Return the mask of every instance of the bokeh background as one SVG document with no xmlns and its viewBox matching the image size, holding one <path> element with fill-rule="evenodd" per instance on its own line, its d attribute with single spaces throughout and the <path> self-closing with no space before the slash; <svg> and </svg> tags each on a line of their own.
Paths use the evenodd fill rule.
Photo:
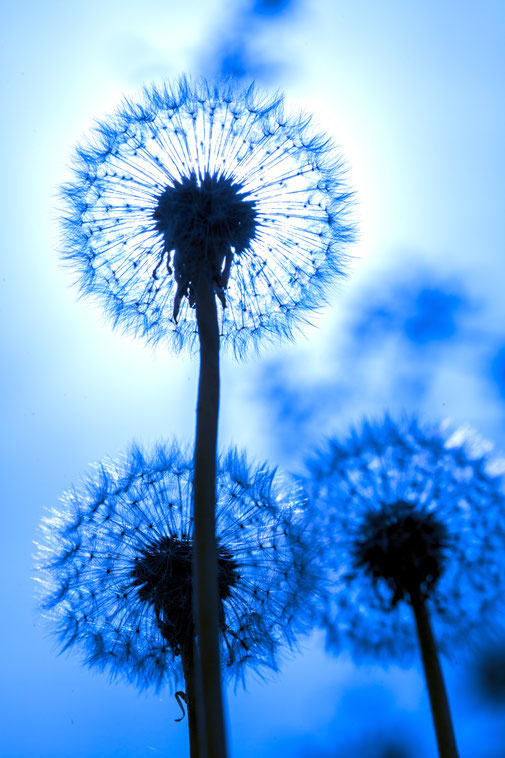
<svg viewBox="0 0 505 758">
<path fill-rule="evenodd" d="M 79 3 L 50 0 L 5 1 L 2 6 L 0 52 L 2 117 L 0 128 L 2 262 L 0 272 L 1 346 L 1 585 L 2 591 L 0 720 L 3 724 L 0 754 L 5 758 L 125 758 L 188 754 L 185 722 L 173 723 L 180 712 L 171 692 L 146 696 L 81 667 L 77 656 L 59 657 L 37 612 L 33 583 L 33 542 L 41 516 L 93 461 L 120 453 L 134 438 L 147 443 L 175 435 L 188 442 L 193 436 L 197 364 L 194 358 L 154 350 L 113 331 L 98 309 L 77 298 L 58 260 L 58 186 L 66 179 L 71 149 L 94 121 L 112 110 L 124 94 L 134 94 L 143 83 L 180 75 L 233 76 L 272 89 L 283 89 L 292 108 L 304 108 L 341 146 L 358 199 L 359 242 L 352 247 L 348 281 L 330 293 L 330 303 L 293 344 L 272 347 L 243 363 L 224 357 L 220 442 L 247 448 L 249 456 L 298 472 L 307 453 L 329 433 L 341 433 L 365 414 L 416 410 L 429 420 L 447 418 L 473 426 L 505 453 L 505 273 L 503 208 L 505 100 L 505 4 L 500 0 L 410 0 L 353 0 L 184 0 L 85 0 Z M 382 659 L 376 666 L 356 667 L 344 651 L 339 658 L 325 654 L 322 635 L 303 640 L 299 654 L 286 660 L 279 675 L 263 683 L 250 676 L 246 690 L 227 693 L 232 756 L 413 758 L 437 754 L 420 668 L 403 670 Z M 505 644 L 445 666 L 462 755 L 487 758 L 505 756 Z"/>
</svg>

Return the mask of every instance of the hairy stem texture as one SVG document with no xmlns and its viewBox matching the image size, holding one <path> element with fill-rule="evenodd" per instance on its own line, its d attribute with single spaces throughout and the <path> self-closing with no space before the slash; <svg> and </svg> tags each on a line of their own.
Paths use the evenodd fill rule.
<svg viewBox="0 0 505 758">
<path fill-rule="evenodd" d="M 436 735 L 438 750 L 440 758 L 458 758 L 458 753 L 447 694 L 437 649 L 428 613 L 425 602 L 420 593 L 411 593 L 411 602 L 414 614 L 426 682 L 428 690 L 433 721 Z"/>
<path fill-rule="evenodd" d="M 194 471 L 194 550 L 193 558 L 194 607 L 199 653 L 197 660 L 197 684 L 200 690 L 197 694 L 197 705 L 201 704 L 198 720 L 200 739 L 200 758 L 226 758 L 226 741 L 222 692 L 219 647 L 219 615 L 217 547 L 215 533 L 216 473 L 216 457 L 219 399 L 219 332 L 215 297 L 211 277 L 206 281 L 202 279 L 194 284 L 196 315 L 200 344 L 200 370 L 198 395 Z"/>
</svg>

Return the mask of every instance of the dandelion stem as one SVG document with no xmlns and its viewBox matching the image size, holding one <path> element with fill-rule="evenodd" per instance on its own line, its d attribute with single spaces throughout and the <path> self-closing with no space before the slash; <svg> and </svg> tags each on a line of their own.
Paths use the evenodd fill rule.
<svg viewBox="0 0 505 758">
<path fill-rule="evenodd" d="M 423 598 L 419 592 L 412 592 L 410 596 L 416 624 L 417 634 L 420 646 L 425 678 L 428 690 L 432 715 L 440 758 L 458 758 L 458 754 L 450 710 L 447 694 L 442 671 L 427 609 Z"/>
<path fill-rule="evenodd" d="M 219 331 L 215 298 L 212 280 L 201 277 L 194 285 L 196 315 L 200 344 L 200 369 L 198 393 L 194 472 L 194 607 L 199 654 L 196 674 L 202 708 L 198 720 L 201 754 L 207 758 L 226 758 L 226 742 L 220 670 L 219 638 L 218 558 L 215 534 L 216 470 L 216 453 L 219 403 Z"/>
<path fill-rule="evenodd" d="M 187 710 L 190 748 L 190 758 L 199 758 L 198 741 L 198 731 L 197 714 L 195 696 L 195 663 L 194 646 L 193 641 L 181 653 L 181 659 L 184 675 Z"/>
</svg>

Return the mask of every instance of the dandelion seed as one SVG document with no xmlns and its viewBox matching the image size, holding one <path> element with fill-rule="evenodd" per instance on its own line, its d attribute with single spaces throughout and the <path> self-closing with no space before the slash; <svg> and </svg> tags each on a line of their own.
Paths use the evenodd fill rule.
<svg viewBox="0 0 505 758">
<path fill-rule="evenodd" d="M 385 653 L 399 659 L 415 649 L 416 637 L 420 645 L 441 757 L 458 755 L 437 650 L 449 656 L 463 646 L 482 640 L 496 624 L 503 604 L 501 581 L 505 543 L 504 526 L 505 502 L 500 479 L 489 453 L 466 429 L 462 434 L 443 427 L 436 429 L 423 428 L 414 418 L 396 423 L 387 416 L 381 423 L 365 423 L 343 442 L 331 439 L 328 448 L 309 463 L 310 475 L 306 482 L 310 520 L 321 544 L 321 563 L 327 576 L 327 590 L 319 618 L 327 630 L 329 647 L 338 650 L 347 643 L 358 657 Z"/>
<path fill-rule="evenodd" d="M 265 336 L 290 335 L 297 318 L 324 304 L 323 288 L 328 280 L 342 275 L 343 249 L 355 234 L 347 216 L 351 195 L 345 185 L 343 163 L 327 139 L 311 130 L 307 117 L 285 115 L 282 98 L 262 99 L 252 89 L 236 89 L 231 85 L 193 84 L 183 77 L 176 86 L 145 89 L 141 102 L 125 101 L 114 115 L 96 126 L 90 142 L 76 151 L 72 180 L 62 189 L 65 206 L 63 255 L 77 273 L 80 290 L 98 299 L 116 324 L 156 342 L 168 340 L 175 349 L 195 340 L 194 285 L 197 278 L 210 275 L 221 304 L 220 333 L 238 352 Z"/>
<path fill-rule="evenodd" d="M 194 640 L 192 571 L 193 525 L 191 498 L 193 467 L 188 457 L 174 445 L 170 450 L 159 445 L 151 454 L 134 447 L 121 462 L 105 462 L 79 487 L 63 495 L 63 506 L 43 520 L 37 562 L 44 612 L 51 618 L 62 649 L 79 648 L 87 665 L 107 670 L 112 677 L 121 677 L 143 689 L 185 685 L 191 727 L 196 734 L 193 690 Z M 217 466 L 217 521 L 219 612 L 222 659 L 227 677 L 242 680 L 247 670 L 275 669 L 283 646 L 292 644 L 301 627 L 303 614 L 298 613 L 311 588 L 310 573 L 299 561 L 292 546 L 294 535 L 301 539 L 299 516 L 273 472 L 264 467 L 250 469 L 244 457 L 230 451 Z"/>
<path fill-rule="evenodd" d="M 291 336 L 295 321 L 324 303 L 323 290 L 328 281 L 342 275 L 342 249 L 353 237 L 353 227 L 346 217 L 352 195 L 343 183 L 342 162 L 327 139 L 311 131 L 308 118 L 285 116 L 281 98 L 261 100 L 252 89 L 237 90 L 231 85 L 192 84 L 183 77 L 175 87 L 145 89 L 141 103 L 126 101 L 113 117 L 97 125 L 91 142 L 76 152 L 73 180 L 62 190 L 66 205 L 64 257 L 77 272 L 81 291 L 98 298 L 116 324 L 155 343 L 167 340 L 174 347 L 200 342 L 200 372 L 194 466 L 194 508 L 195 530 L 194 570 L 196 621 L 201 647 L 201 684 L 208 753 L 225 758 L 226 749 L 218 654 L 218 558 L 213 531 L 215 499 L 215 467 L 219 398 L 219 352 L 221 341 L 230 342 L 237 354 L 263 337 Z"/>
</svg>

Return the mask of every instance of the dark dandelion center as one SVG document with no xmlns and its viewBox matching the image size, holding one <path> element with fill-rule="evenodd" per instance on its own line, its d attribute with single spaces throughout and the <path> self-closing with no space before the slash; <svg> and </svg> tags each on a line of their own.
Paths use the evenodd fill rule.
<svg viewBox="0 0 505 758">
<path fill-rule="evenodd" d="M 153 606 L 161 633 L 176 655 L 192 640 L 194 632 L 192 605 L 192 542 L 188 539 L 180 539 L 173 537 L 164 537 L 143 550 L 136 560 L 132 575 L 140 600 Z M 224 610 L 221 603 L 231 595 L 231 588 L 235 586 L 240 577 L 232 554 L 221 545 L 218 550 L 218 591 L 220 600 L 222 621 L 224 621 Z"/>
<path fill-rule="evenodd" d="M 244 191 L 241 184 L 233 183 L 231 179 L 207 173 L 200 180 L 194 172 L 168 186 L 160 194 L 153 216 L 157 231 L 163 236 L 164 250 L 153 273 L 155 280 L 165 257 L 168 273 L 172 272 L 170 265 L 170 253 L 174 250 L 173 269 L 178 287 L 174 305 L 174 315 L 176 319 L 182 297 L 186 295 L 192 305 L 194 300 L 192 286 L 197 280 L 210 278 L 224 308 L 225 304 L 224 292 L 228 283 L 233 253 L 241 253 L 249 246 L 254 236 L 257 224 L 257 218 L 255 202 L 244 199 Z"/>
<path fill-rule="evenodd" d="M 374 584 L 384 580 L 393 592 L 392 604 L 416 594 L 428 597 L 442 573 L 445 560 L 444 551 L 448 544 L 448 533 L 446 528 L 433 514 L 416 507 L 410 503 L 401 500 L 378 511 L 368 512 L 361 527 L 361 538 L 354 543 L 353 553 L 356 566 L 364 569 L 373 578 Z"/>
</svg>

